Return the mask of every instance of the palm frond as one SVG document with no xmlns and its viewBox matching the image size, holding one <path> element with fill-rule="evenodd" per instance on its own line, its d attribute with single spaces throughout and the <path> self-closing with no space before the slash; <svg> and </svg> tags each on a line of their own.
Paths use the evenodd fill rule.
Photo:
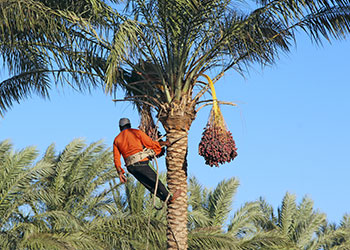
<svg viewBox="0 0 350 250">
<path fill-rule="evenodd" d="M 302 201 L 299 205 L 297 209 L 298 209 L 295 219 L 296 228 L 294 234 L 295 241 L 297 241 L 299 246 L 305 246 L 309 244 L 313 239 L 314 234 L 317 233 L 326 222 L 326 215 L 318 212 L 315 212 L 313 208 L 313 202 L 309 197 L 304 197 Z"/>
<path fill-rule="evenodd" d="M 145 187 L 140 183 L 138 182 L 133 182 L 131 176 L 129 174 L 128 178 L 130 178 L 131 180 L 126 183 L 125 188 L 126 197 L 128 206 L 127 207 L 127 211 L 131 213 L 132 214 L 138 214 L 142 213 L 144 206 L 144 199 L 146 191 Z"/>
<path fill-rule="evenodd" d="M 56 175 L 54 183 L 55 190 L 57 191 L 64 188 L 66 179 L 70 173 L 72 166 L 75 162 L 76 158 L 79 153 L 85 146 L 84 142 L 83 141 L 79 139 L 75 139 L 65 147 L 62 153 L 58 156 L 56 170 Z"/>
<path fill-rule="evenodd" d="M 108 242 L 113 249 L 135 249 L 144 248 L 149 241 L 150 249 L 165 249 L 165 235 L 166 225 L 156 220 L 151 220 L 151 224 L 148 224 L 148 217 L 137 215 L 132 216 L 102 218 L 98 218 L 95 223 L 91 224 L 90 231 L 93 232 L 100 239 L 104 242 Z"/>
<path fill-rule="evenodd" d="M 231 210 L 231 206 L 233 197 L 236 192 L 239 185 L 239 181 L 235 178 L 231 178 L 226 181 L 225 180 L 220 182 L 215 189 L 211 194 L 209 198 L 209 215 L 211 218 L 213 226 L 217 226 L 222 225 L 227 218 L 229 213 Z"/>
<path fill-rule="evenodd" d="M 275 229 L 278 223 L 278 217 L 277 219 L 274 213 L 274 210 L 272 206 L 266 202 L 266 200 L 261 197 L 260 196 L 259 201 L 260 205 L 262 213 L 263 213 L 265 218 L 264 220 L 257 223 L 258 227 L 265 231 L 267 231 Z"/>
<path fill-rule="evenodd" d="M 23 201 L 20 195 L 24 193 L 30 186 L 33 181 L 37 180 L 40 176 L 45 170 L 43 165 L 35 167 L 31 167 L 31 165 L 35 159 L 37 155 L 37 150 L 33 147 L 28 147 L 18 152 L 10 152 L 7 154 L 3 155 L 1 162 L 0 176 L 2 177 L 0 183 L 0 210 L 1 220 L 4 224 L 12 213 L 14 211 L 21 205 L 18 201 Z M 10 150 L 10 145 L 6 141 L 2 143 L 2 150 Z"/>
<path fill-rule="evenodd" d="M 188 190 L 190 194 L 189 197 L 189 204 L 192 208 L 192 210 L 196 210 L 204 205 L 207 197 L 204 197 L 204 193 L 203 195 L 204 190 L 203 186 L 199 183 L 197 179 L 194 176 L 189 179 L 189 183 Z"/>
<path fill-rule="evenodd" d="M 257 202 L 246 202 L 240 209 L 235 212 L 233 218 L 232 218 L 228 227 L 228 233 L 234 237 L 243 237 L 246 235 L 251 235 L 255 233 L 258 229 L 257 230 L 256 224 L 259 222 L 266 221 L 263 213 L 261 210 L 260 204 Z"/>
<path fill-rule="evenodd" d="M 212 221 L 210 217 L 208 215 L 208 211 L 207 211 L 204 209 L 197 209 L 195 210 L 189 211 L 188 216 L 188 220 L 189 228 L 190 230 L 194 230 L 200 228 L 204 228 L 209 227 L 212 225 Z"/>
<path fill-rule="evenodd" d="M 1 9 L 0 18 L 4 21 L 0 23 L 0 52 L 3 63 L 7 66 L 11 77 L 1 82 L 0 95 L 0 111 L 2 115 L 15 102 L 19 102 L 35 93 L 48 98 L 48 92 L 51 87 L 51 81 L 66 83 L 81 90 L 88 89 L 92 86 L 96 86 L 96 76 L 102 79 L 105 66 L 104 49 L 95 49 L 99 41 L 95 33 L 91 38 L 91 26 L 99 27 L 99 36 L 101 36 L 107 21 L 113 20 L 113 10 L 101 1 L 80 1 L 74 4 L 63 1 L 58 4 L 51 1 L 37 1 L 33 0 L 23 1 L 6 0 L 0 3 Z"/>
<path fill-rule="evenodd" d="M 293 232 L 295 228 L 294 222 L 296 214 L 296 204 L 295 199 L 296 199 L 295 195 L 288 193 L 287 192 L 283 199 L 281 208 L 279 209 L 278 210 L 278 226 L 279 226 L 281 230 L 283 235 L 288 236 L 289 236 L 291 232 Z"/>
<path fill-rule="evenodd" d="M 333 1 L 324 0 L 320 1 L 306 1 L 296 2 L 272 1 L 267 1 L 256 1 L 261 3 L 267 11 L 266 14 L 273 15 L 277 12 L 281 22 L 288 24 L 289 28 L 301 27 L 313 39 L 317 42 L 321 42 L 321 39 L 324 38 L 330 41 L 331 38 L 340 39 L 338 38 L 343 38 L 350 32 L 349 13 L 349 2 L 341 0 Z"/>
<path fill-rule="evenodd" d="M 343 221 L 342 220 L 339 227 L 335 224 L 331 224 L 323 225 L 317 234 L 317 238 L 313 240 L 308 249 L 309 250 L 319 249 L 330 250 L 344 250 L 350 247 L 350 243 L 349 239 L 350 231 L 345 227 L 344 229 L 343 225 Z"/>
<path fill-rule="evenodd" d="M 274 231 L 270 231 L 266 232 L 261 231 L 256 233 L 250 237 L 242 238 L 240 244 L 241 249 L 253 250 L 257 249 L 270 250 L 289 250 L 293 249 L 293 246 L 289 246 L 286 238 L 282 236 L 278 233 Z"/>
<path fill-rule="evenodd" d="M 134 45 L 138 40 L 138 34 L 142 33 L 138 23 L 133 20 L 126 20 L 120 23 L 116 32 L 114 35 L 113 41 L 110 53 L 107 60 L 107 64 L 108 66 L 106 70 L 106 90 L 110 92 L 113 90 L 113 86 L 118 80 L 123 78 L 118 69 L 120 68 L 120 62 L 124 61 L 128 62 L 129 58 L 128 57 L 128 53 L 133 50 Z"/>
<path fill-rule="evenodd" d="M 240 246 L 235 245 L 234 241 L 231 236 L 227 234 L 223 234 L 219 228 L 215 227 L 208 227 L 190 231 L 188 236 L 189 240 L 189 249 L 218 249 L 216 250 L 223 249 L 221 250 L 228 249 L 242 249 L 238 247 Z"/>
<path fill-rule="evenodd" d="M 101 190 L 101 188 L 115 177 L 115 170 L 112 166 L 112 159 L 111 152 L 100 142 L 93 143 L 87 146 L 82 140 L 77 139 L 68 144 L 62 153 L 55 155 L 54 147 L 52 144 L 47 150 L 43 157 L 36 165 L 45 165 L 47 170 L 40 180 L 36 182 L 29 189 L 28 194 L 25 194 L 25 198 L 34 214 L 26 225 L 31 226 L 35 226 L 33 230 L 28 232 L 28 240 L 21 242 L 24 244 L 39 244 L 41 239 L 46 237 L 51 238 L 43 248 L 49 248 L 53 244 L 52 248 L 57 244 L 62 247 L 61 243 L 66 247 L 75 249 L 83 246 L 87 249 L 106 249 L 108 243 L 104 243 L 93 236 L 95 234 L 88 229 L 93 227 L 96 219 L 100 217 L 105 217 L 116 212 L 111 199 L 110 190 Z"/>
</svg>

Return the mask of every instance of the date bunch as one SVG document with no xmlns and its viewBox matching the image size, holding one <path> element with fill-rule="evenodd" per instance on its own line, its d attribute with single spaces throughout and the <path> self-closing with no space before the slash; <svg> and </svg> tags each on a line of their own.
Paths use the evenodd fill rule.
<svg viewBox="0 0 350 250">
<path fill-rule="evenodd" d="M 205 164 L 206 164 L 212 167 L 214 166 L 219 167 L 219 164 L 223 164 L 232 160 L 237 156 L 237 149 L 231 133 L 225 127 L 221 126 L 208 124 L 204 130 L 201 140 L 199 144 L 199 155 L 203 156 L 205 160 Z"/>
</svg>

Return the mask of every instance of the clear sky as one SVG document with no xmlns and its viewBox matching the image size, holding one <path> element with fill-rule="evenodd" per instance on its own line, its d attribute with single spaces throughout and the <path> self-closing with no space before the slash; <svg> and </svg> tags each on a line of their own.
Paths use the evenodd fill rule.
<svg viewBox="0 0 350 250">
<path fill-rule="evenodd" d="M 229 73 L 216 84 L 217 95 L 220 100 L 236 102 L 238 107 L 227 106 L 222 109 L 228 128 L 232 133 L 238 148 L 238 157 L 231 163 L 215 168 L 210 168 L 198 154 L 198 144 L 209 115 L 210 107 L 202 108 L 190 130 L 188 162 L 190 175 L 195 175 L 204 186 L 212 188 L 225 178 L 236 177 L 241 183 L 233 204 L 233 210 L 237 209 L 246 202 L 255 200 L 262 196 L 276 209 L 280 204 L 286 192 L 295 193 L 299 202 L 307 194 L 315 203 L 315 208 L 327 214 L 329 221 L 339 223 L 343 215 L 350 212 L 350 157 L 350 99 L 350 79 L 349 75 L 350 41 L 333 42 L 333 44 L 324 43 L 323 47 L 315 47 L 304 37 L 300 36 L 297 46 L 287 56 L 282 55 L 275 65 L 262 70 L 258 67 L 252 68 L 245 80 L 235 72 Z M 75 138 L 83 138 L 89 143 L 102 139 L 109 146 L 118 132 L 118 120 L 122 117 L 129 117 L 134 127 L 138 126 L 139 119 L 136 112 L 129 103 L 114 103 L 100 91 L 84 95 L 60 87 L 52 90 L 51 101 L 41 99 L 35 96 L 13 107 L 0 121 L 0 141 L 10 138 L 16 150 L 32 145 L 36 145 L 42 154 L 51 143 L 55 143 L 58 151 Z M 0 81 L 7 77 L 5 71 L 1 71 Z M 164 158 L 161 158 L 161 171 L 165 170 Z M 120 92 L 119 99 L 124 96 Z"/>
</svg>

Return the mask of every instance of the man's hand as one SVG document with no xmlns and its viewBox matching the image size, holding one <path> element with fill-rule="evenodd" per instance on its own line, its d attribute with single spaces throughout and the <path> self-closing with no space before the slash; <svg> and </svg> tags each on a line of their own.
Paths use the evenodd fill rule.
<svg viewBox="0 0 350 250">
<path fill-rule="evenodd" d="M 127 181 L 126 177 L 123 173 L 119 173 L 119 178 L 121 183 L 126 183 Z"/>
<path fill-rule="evenodd" d="M 166 147 L 170 146 L 170 142 L 167 140 L 165 141 L 159 141 L 160 146 L 168 146 Z"/>
</svg>

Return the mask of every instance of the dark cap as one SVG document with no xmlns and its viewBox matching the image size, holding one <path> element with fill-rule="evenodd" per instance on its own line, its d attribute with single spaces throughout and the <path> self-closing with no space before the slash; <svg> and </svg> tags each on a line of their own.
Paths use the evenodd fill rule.
<svg viewBox="0 0 350 250">
<path fill-rule="evenodd" d="M 130 120 L 127 118 L 121 118 L 119 121 L 119 126 L 122 127 L 128 124 L 130 124 Z"/>
</svg>

